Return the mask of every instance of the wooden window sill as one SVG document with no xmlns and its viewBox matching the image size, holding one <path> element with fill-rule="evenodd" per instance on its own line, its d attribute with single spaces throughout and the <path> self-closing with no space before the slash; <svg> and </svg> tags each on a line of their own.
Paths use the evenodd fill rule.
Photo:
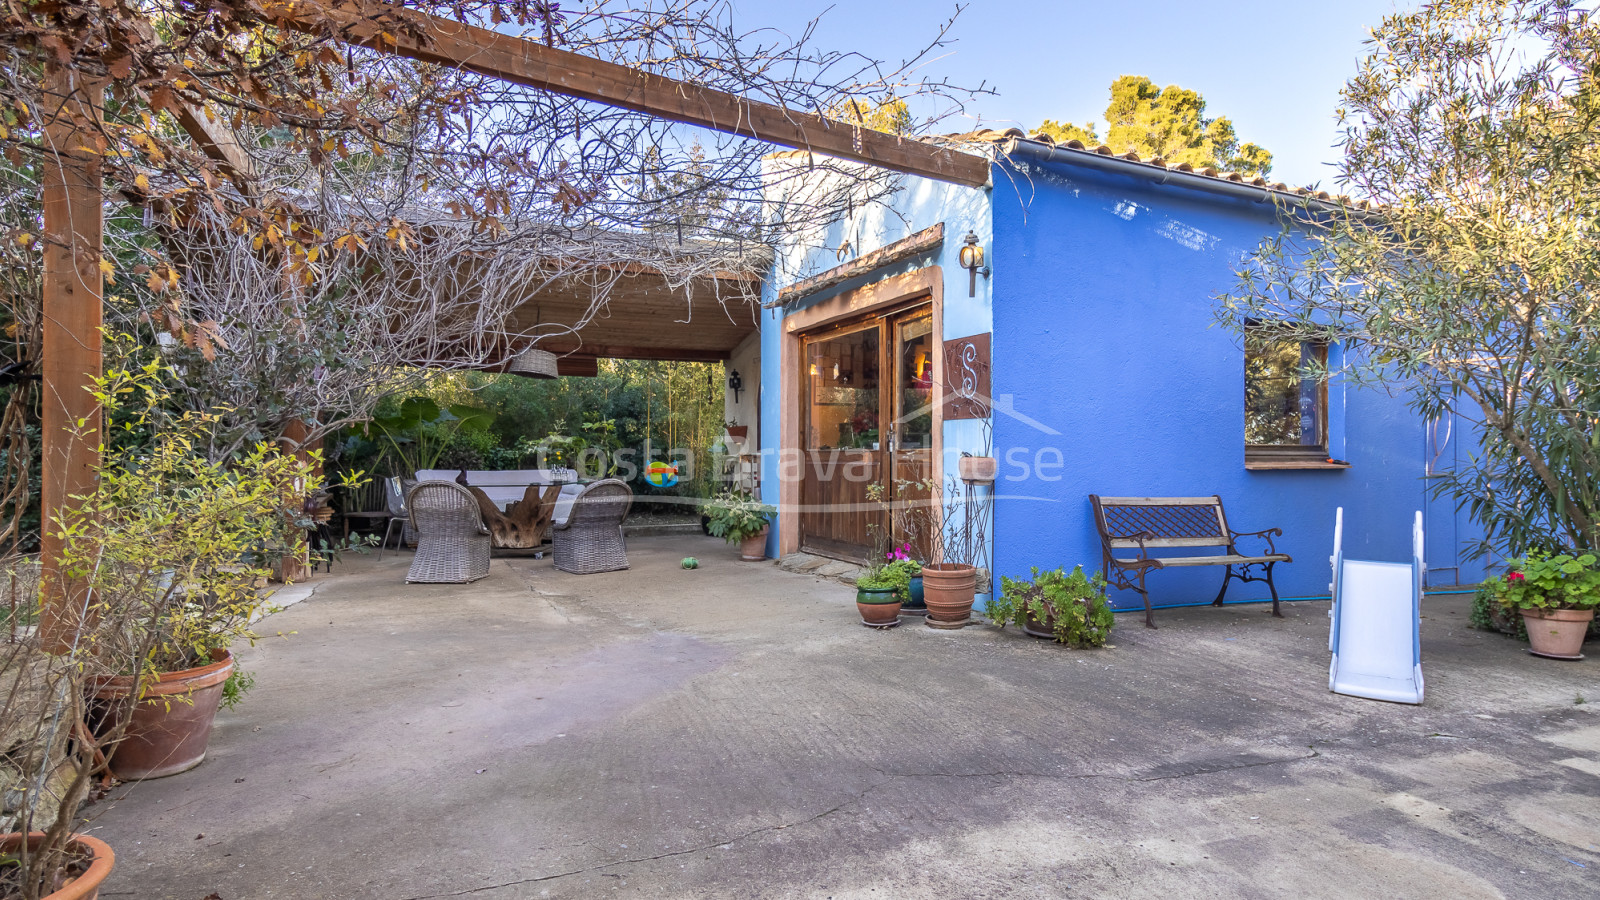
<svg viewBox="0 0 1600 900">
<path fill-rule="evenodd" d="M 1248 460 L 1244 463 L 1247 471 L 1310 470 L 1341 470 L 1351 468 L 1351 464 L 1345 461 L 1323 460 L 1258 460 L 1254 461 Z"/>
</svg>

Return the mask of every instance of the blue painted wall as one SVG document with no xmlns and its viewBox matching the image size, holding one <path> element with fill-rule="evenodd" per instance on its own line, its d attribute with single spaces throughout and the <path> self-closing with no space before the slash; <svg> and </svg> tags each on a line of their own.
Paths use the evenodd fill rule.
<svg viewBox="0 0 1600 900">
<path fill-rule="evenodd" d="M 1234 335 L 1213 324 L 1214 295 L 1232 288 L 1241 258 L 1280 228 L 1272 205 L 1075 166 L 1029 163 L 996 172 L 993 202 L 994 393 L 1011 396 L 1015 411 L 1060 433 L 1052 437 L 1016 416 L 997 415 L 993 434 L 1000 463 L 994 546 L 996 574 L 1017 576 L 1034 566 L 1099 568 L 1101 555 L 1087 495 L 1221 495 L 1235 530 L 1285 529 L 1278 548 L 1296 560 L 1278 568 L 1277 584 L 1283 597 L 1326 596 L 1335 507 L 1345 507 L 1347 553 L 1358 558 L 1408 560 L 1412 515 L 1428 505 L 1423 482 L 1429 441 L 1424 424 L 1408 411 L 1403 398 L 1335 384 L 1330 391 L 1331 453 L 1352 463 L 1350 470 L 1253 472 L 1244 469 L 1242 348 Z M 1155 605 L 1210 602 L 1223 572 L 1209 568 L 1154 573 L 1148 582 Z M 1435 502 L 1428 521 L 1449 524 L 1462 540 L 1472 532 L 1458 513 Z M 1430 540 L 1431 565 L 1457 565 L 1451 540 Z M 1264 585 L 1232 584 L 1229 600 L 1267 598 Z M 1116 606 L 1138 605 L 1136 593 L 1112 592 Z M 1476 582 L 1481 572 L 1468 564 L 1459 580 Z"/>
</svg>

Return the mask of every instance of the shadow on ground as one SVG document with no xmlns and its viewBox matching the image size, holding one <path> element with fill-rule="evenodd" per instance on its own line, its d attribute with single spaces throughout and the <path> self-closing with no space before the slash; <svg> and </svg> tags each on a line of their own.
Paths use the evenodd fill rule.
<svg viewBox="0 0 1600 900">
<path fill-rule="evenodd" d="M 254 898 L 793 897 L 815 898 L 1198 897 L 1592 897 L 1600 892 L 1600 720 L 1579 698 L 1600 700 L 1599 663 L 1535 660 L 1511 640 L 1466 629 L 1466 597 L 1431 598 L 1424 604 L 1423 649 L 1429 701 L 1419 709 L 1328 694 L 1325 602 L 1288 604 L 1282 621 L 1255 605 L 1165 611 L 1154 633 L 1121 615 L 1111 650 L 1073 651 L 986 626 L 944 633 L 914 623 L 885 633 L 860 628 L 847 588 L 737 559 L 723 544 L 691 535 L 631 539 L 631 571 L 574 578 L 537 559 L 495 560 L 490 577 L 471 586 L 404 585 L 406 555 L 358 559 L 313 583 L 309 598 L 262 622 L 263 642 L 239 655 L 258 685 L 237 710 L 221 714 L 206 763 L 185 775 L 120 788 L 94 810 L 93 833 L 111 842 L 119 860 L 102 897 L 246 900 Z M 677 568 L 684 555 L 699 557 L 700 570 Z"/>
</svg>

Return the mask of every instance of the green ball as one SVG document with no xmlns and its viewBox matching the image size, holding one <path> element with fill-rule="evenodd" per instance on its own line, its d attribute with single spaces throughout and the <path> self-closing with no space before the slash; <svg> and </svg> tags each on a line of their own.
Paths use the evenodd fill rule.
<svg viewBox="0 0 1600 900">
<path fill-rule="evenodd" d="M 687 557 L 682 560 L 681 565 L 683 569 L 697 569 L 699 564 L 697 559 L 693 557 Z"/>
</svg>

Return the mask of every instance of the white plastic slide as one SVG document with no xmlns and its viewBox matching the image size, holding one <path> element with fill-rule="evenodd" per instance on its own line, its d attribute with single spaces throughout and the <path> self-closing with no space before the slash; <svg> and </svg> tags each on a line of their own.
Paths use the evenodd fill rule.
<svg viewBox="0 0 1600 900">
<path fill-rule="evenodd" d="M 1342 548 L 1343 509 L 1337 510 L 1334 543 L 1330 649 L 1333 653 L 1328 689 L 1341 694 L 1391 702 L 1422 704 L 1424 685 L 1420 661 L 1420 605 L 1425 574 L 1422 512 L 1417 512 L 1413 530 L 1413 555 L 1410 564 L 1345 559 Z"/>
</svg>

